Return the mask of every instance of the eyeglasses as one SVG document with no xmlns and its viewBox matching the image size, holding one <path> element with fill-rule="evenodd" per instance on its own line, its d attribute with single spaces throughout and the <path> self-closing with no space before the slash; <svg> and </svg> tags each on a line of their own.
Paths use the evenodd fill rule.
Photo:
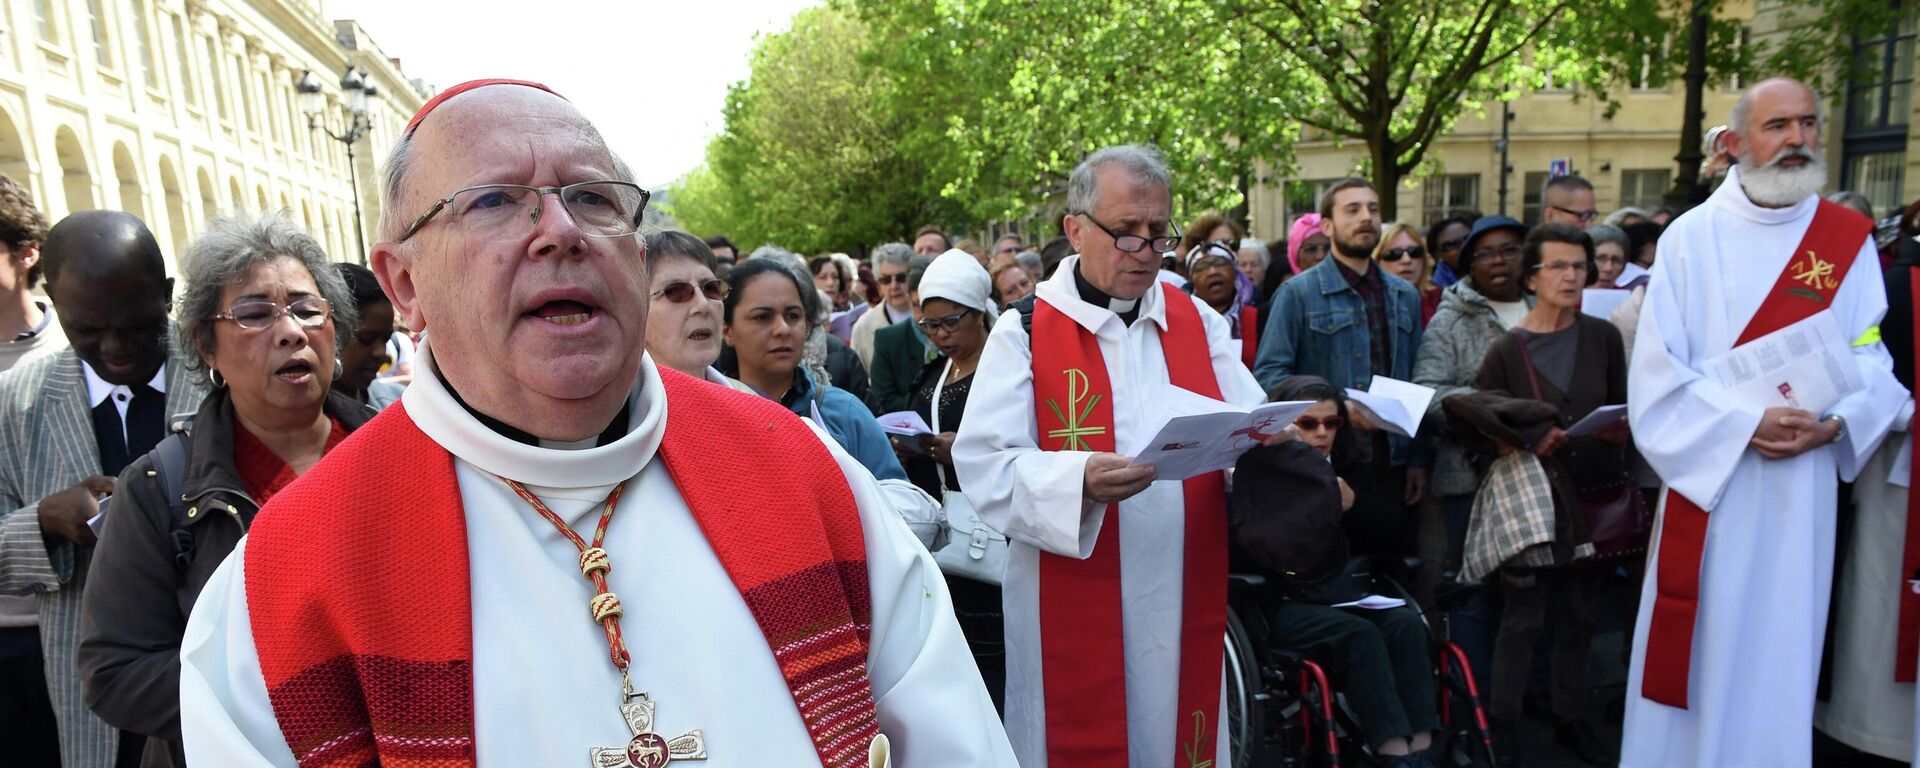
<svg viewBox="0 0 1920 768">
<path fill-rule="evenodd" d="M 883 286 L 889 285 L 898 282 L 904 282 L 906 277 L 904 274 L 879 274 L 877 273 L 874 278 L 877 284 Z"/>
<path fill-rule="evenodd" d="M 1308 416 L 1297 417 L 1295 424 L 1303 431 L 1317 431 L 1323 427 L 1330 431 L 1337 431 L 1344 427 L 1346 419 L 1337 415 L 1319 419 Z"/>
<path fill-rule="evenodd" d="M 654 298 L 663 297 L 672 303 L 686 303 L 694 298 L 696 287 L 708 299 L 714 301 L 724 301 L 730 292 L 730 284 L 723 280 L 715 278 L 703 281 L 697 284 L 687 281 L 674 281 L 669 283 L 659 291 L 651 293 Z"/>
<path fill-rule="evenodd" d="M 995 252 L 998 254 L 1013 254 L 1017 255 L 1022 249 L 1022 245 L 1008 245 L 1000 248 Z"/>
<path fill-rule="evenodd" d="M 233 321 L 242 330 L 259 330 L 271 327 L 282 318 L 291 315 L 300 327 L 312 329 L 323 327 L 328 321 L 330 314 L 330 303 L 322 298 L 310 296 L 301 298 L 287 304 L 264 300 L 253 300 L 237 303 L 226 311 L 213 315 L 213 319 Z"/>
<path fill-rule="evenodd" d="M 975 311 L 971 309 L 964 309 L 959 312 L 942 318 L 923 318 L 916 323 L 924 333 L 931 334 L 937 331 L 950 332 L 957 329 L 965 318 Z"/>
<path fill-rule="evenodd" d="M 463 188 L 438 201 L 417 219 L 396 242 L 404 242 L 441 211 L 450 208 L 454 223 L 475 235 L 492 239 L 508 239 L 522 236 L 534 226 L 543 211 L 543 198 L 549 194 L 557 195 L 578 229 L 586 236 L 607 238 L 634 235 L 651 193 L 633 183 L 603 180 L 582 182 L 559 187 L 537 187 L 514 184 L 482 184 Z"/>
<path fill-rule="evenodd" d="M 1456 252 L 1463 248 L 1465 241 L 1464 237 L 1443 240 L 1438 245 L 1439 252 Z"/>
<path fill-rule="evenodd" d="M 1303 244 L 1299 250 L 1303 254 L 1325 254 L 1329 249 L 1330 245 L 1322 242 L 1317 244 Z"/>
<path fill-rule="evenodd" d="M 1158 236 L 1150 238 L 1114 230 L 1093 217 L 1090 213 L 1082 211 L 1075 213 L 1084 217 L 1112 238 L 1117 250 L 1127 253 L 1137 253 L 1150 247 L 1156 252 L 1164 253 L 1176 249 L 1181 239 L 1178 228 L 1174 226 L 1171 234 Z"/>
<path fill-rule="evenodd" d="M 1475 260 L 1498 258 L 1509 262 L 1516 259 L 1523 253 L 1523 246 L 1518 243 L 1511 243 L 1496 250 L 1490 249 L 1483 249 L 1477 250 L 1472 254 Z"/>
<path fill-rule="evenodd" d="M 1572 271 L 1584 276 L 1592 269 L 1592 265 L 1586 261 L 1577 262 L 1557 262 L 1535 266 L 1536 271 L 1548 273 L 1564 273 L 1568 271 Z"/>
<path fill-rule="evenodd" d="M 1597 217 L 1598 213 L 1596 210 L 1578 211 L 1555 205 L 1548 204 L 1548 207 L 1561 212 L 1575 217 L 1583 223 L 1589 223 Z"/>
<path fill-rule="evenodd" d="M 1408 246 L 1386 250 L 1378 258 L 1383 262 L 1397 262 L 1410 257 L 1417 260 L 1423 260 L 1426 256 L 1425 248 L 1419 246 Z"/>
</svg>

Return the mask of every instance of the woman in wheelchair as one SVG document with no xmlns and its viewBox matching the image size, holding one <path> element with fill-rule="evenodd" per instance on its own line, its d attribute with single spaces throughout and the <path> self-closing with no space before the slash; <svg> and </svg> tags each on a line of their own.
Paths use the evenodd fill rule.
<svg viewBox="0 0 1920 768">
<path fill-rule="evenodd" d="M 1293 375 L 1271 392 L 1271 401 L 1316 401 L 1295 423 L 1301 440 L 1255 451 L 1242 459 L 1235 472 L 1232 529 L 1236 549 L 1278 587 L 1278 593 L 1264 600 L 1270 619 L 1269 643 L 1276 648 L 1301 653 L 1326 668 L 1356 716 L 1367 745 L 1390 766 L 1432 767 L 1438 764 L 1429 751 L 1441 723 L 1437 712 L 1432 642 L 1419 612 L 1400 601 L 1369 600 L 1399 604 L 1384 608 L 1339 607 L 1369 596 L 1371 586 L 1346 567 L 1347 555 L 1399 554 L 1370 551 L 1377 542 L 1399 540 L 1401 531 L 1389 527 L 1411 525 L 1367 484 L 1370 468 L 1352 458 L 1358 443 L 1342 430 L 1348 420 L 1344 394 L 1319 377 Z M 1293 511 L 1281 514 L 1274 507 L 1283 501 Z M 1287 531 L 1272 524 L 1284 514 Z M 1302 562 L 1323 564 L 1317 568 L 1302 568 Z"/>
</svg>

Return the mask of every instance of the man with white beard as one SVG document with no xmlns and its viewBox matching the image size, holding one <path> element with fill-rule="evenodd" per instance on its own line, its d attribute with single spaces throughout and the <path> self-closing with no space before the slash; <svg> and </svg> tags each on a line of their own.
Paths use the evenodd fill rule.
<svg viewBox="0 0 1920 768">
<path fill-rule="evenodd" d="M 1674 220 L 1661 239 L 1641 321 L 1629 382 L 1630 418 L 1639 449 L 1668 484 L 1634 638 L 1621 766 L 1797 766 L 1811 763 L 1811 720 L 1832 576 L 1837 481 L 1852 480 L 1894 421 L 1906 393 L 1891 372 L 1892 362 L 1876 331 L 1886 306 L 1867 218 L 1817 198 L 1826 178 L 1819 147 L 1820 100 L 1807 86 L 1791 79 L 1771 79 L 1753 86 L 1733 108 L 1727 144 L 1739 166 L 1705 204 Z M 1822 311 L 1832 311 L 1842 332 L 1856 341 L 1848 360 L 1865 386 L 1822 414 L 1782 407 L 1755 410 L 1701 373 L 1703 361 Z"/>
</svg>

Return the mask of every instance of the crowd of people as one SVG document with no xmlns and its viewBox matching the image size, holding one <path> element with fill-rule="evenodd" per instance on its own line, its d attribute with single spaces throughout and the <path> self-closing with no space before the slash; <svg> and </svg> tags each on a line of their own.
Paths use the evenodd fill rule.
<svg viewBox="0 0 1920 768">
<path fill-rule="evenodd" d="M 452 87 L 421 108 L 388 161 L 378 239 L 365 265 L 337 262 L 283 213 L 237 214 L 209 223 L 168 277 L 168 257 L 142 221 L 123 212 L 80 211 L 50 225 L 15 181 L 0 182 L 0 623 L 0 739 L 20 766 L 551 764 L 657 767 L 682 758 L 726 765 L 1234 766 L 1222 687 L 1229 573 L 1257 574 L 1264 641 L 1327 668 L 1372 760 L 1416 768 L 1448 762 L 1434 659 L 1440 639 L 1463 647 L 1486 702 L 1495 764 L 1524 765 L 1522 730 L 1545 727 L 1568 754 L 1592 766 L 1809 765 L 1817 728 L 1858 754 L 1911 758 L 1920 627 L 1901 448 L 1912 416 L 1917 204 L 1877 236 L 1869 202 L 1849 192 L 1822 199 L 1819 99 L 1804 84 L 1776 78 L 1743 94 L 1695 208 L 1599 212 L 1592 183 L 1570 174 L 1546 182 L 1540 224 L 1460 210 L 1423 223 L 1381 221 L 1379 189 L 1360 177 L 1336 182 L 1273 243 L 1217 212 L 1176 223 L 1169 168 L 1152 146 L 1122 145 L 1090 152 L 1069 177 L 1058 237 L 964 239 L 929 225 L 856 259 L 640 226 L 648 197 L 576 108 L 538 84 L 490 79 Z M 1849 342 L 1845 391 L 1819 410 L 1751 406 L 1706 371 L 1713 357 L 1792 325 L 1827 317 Z M 1240 409 L 1295 402 L 1304 409 L 1283 429 L 1260 432 L 1233 469 L 1168 478 L 1127 454 L 1167 419 L 1172 387 Z M 1434 391 L 1410 430 L 1355 401 L 1387 378 Z M 1408 585 L 1401 599 L 1366 605 L 1377 571 Z M 1595 660 L 1596 635 L 1629 637 L 1619 658 Z"/>
</svg>

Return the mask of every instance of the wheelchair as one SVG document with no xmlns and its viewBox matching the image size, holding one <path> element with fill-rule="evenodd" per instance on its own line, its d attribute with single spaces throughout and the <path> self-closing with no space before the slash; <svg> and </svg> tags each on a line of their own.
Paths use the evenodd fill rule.
<svg viewBox="0 0 1920 768">
<path fill-rule="evenodd" d="M 1229 611 L 1225 641 L 1227 728 L 1232 768 L 1333 768 L 1374 765 L 1385 762 L 1371 753 L 1355 717 L 1347 708 L 1321 665 L 1303 654 L 1270 647 L 1267 610 L 1261 595 L 1268 586 L 1263 576 L 1250 573 L 1230 574 Z M 1494 765 L 1491 730 L 1466 652 L 1429 626 L 1433 647 L 1438 711 L 1443 728 L 1435 737 L 1432 753 L 1441 765 L 1459 768 L 1490 768 Z M 1407 600 L 1409 607 L 1421 611 L 1406 588 L 1371 560 L 1356 564 L 1371 577 L 1375 593 Z M 1478 586 L 1464 586 L 1445 591 L 1436 598 L 1443 608 L 1468 598 Z M 1418 560 L 1392 564 L 1412 571 Z"/>
</svg>

